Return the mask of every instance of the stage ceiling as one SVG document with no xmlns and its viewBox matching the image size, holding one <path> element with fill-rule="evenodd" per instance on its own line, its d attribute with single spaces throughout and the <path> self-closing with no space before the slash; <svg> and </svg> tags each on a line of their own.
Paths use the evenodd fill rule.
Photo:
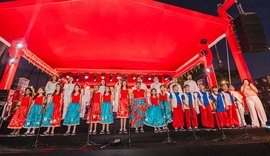
<svg viewBox="0 0 270 156">
<path fill-rule="evenodd" d="M 82 71 L 91 69 L 96 70 L 105 70 L 126 71 L 124 70 L 163 72 L 173 72 L 199 52 L 199 46 L 201 38 L 206 38 L 210 44 L 224 33 L 227 23 L 221 18 L 150 0 L 17 0 L 10 2 L 4 2 L 0 3 L 0 36 L 10 42 L 19 38 L 25 38 L 28 45 L 28 49 L 35 54 L 50 66 L 61 71 L 78 70 Z"/>
</svg>

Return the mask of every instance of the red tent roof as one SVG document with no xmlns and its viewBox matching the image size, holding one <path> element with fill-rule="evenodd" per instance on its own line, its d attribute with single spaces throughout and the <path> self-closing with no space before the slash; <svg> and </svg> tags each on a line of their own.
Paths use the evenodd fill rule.
<svg viewBox="0 0 270 156">
<path fill-rule="evenodd" d="M 199 46 L 201 38 L 206 38 L 210 44 L 224 33 L 225 28 L 228 24 L 223 19 L 197 12 L 149 0 L 44 0 L 40 4 L 38 0 L 20 0 L 18 1 L 0 3 L 0 36 L 10 42 L 19 38 L 25 38 L 28 45 L 28 49 L 52 67 L 59 70 L 82 69 L 79 71 L 84 71 L 84 69 L 94 69 L 102 71 L 107 69 L 120 70 L 138 70 L 142 71 L 146 70 L 164 72 L 173 72 L 199 52 Z"/>
</svg>

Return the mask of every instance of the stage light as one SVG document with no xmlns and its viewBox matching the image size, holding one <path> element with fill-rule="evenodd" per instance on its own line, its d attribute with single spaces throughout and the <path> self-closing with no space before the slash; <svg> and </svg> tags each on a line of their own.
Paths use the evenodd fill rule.
<svg viewBox="0 0 270 156">
<path fill-rule="evenodd" d="M 101 76 L 102 79 L 105 79 L 105 73 L 102 73 Z"/>
<path fill-rule="evenodd" d="M 97 76 L 96 72 L 94 75 L 94 82 L 96 82 Z"/>
<path fill-rule="evenodd" d="M 201 53 L 201 55 L 206 56 L 208 52 L 205 50 L 203 50 L 199 53 Z"/>
<path fill-rule="evenodd" d="M 200 42 L 200 44 L 207 44 L 207 39 L 206 38 L 202 38 Z"/>
<path fill-rule="evenodd" d="M 16 44 L 16 48 L 21 49 L 25 48 L 24 47 L 24 44 L 21 42 L 17 42 Z"/>
<path fill-rule="evenodd" d="M 128 74 L 125 74 L 125 80 L 128 80 Z"/>
<path fill-rule="evenodd" d="M 78 73 L 77 72 L 76 81 L 79 81 L 80 79 L 80 74 Z"/>
<path fill-rule="evenodd" d="M 89 73 L 85 73 L 84 76 L 85 79 L 88 79 L 89 77 Z"/>
<path fill-rule="evenodd" d="M 152 79 L 150 74 L 148 74 L 148 80 L 151 80 Z"/>
<path fill-rule="evenodd" d="M 164 78 L 167 82 L 168 78 L 168 75 L 164 75 Z"/>
<path fill-rule="evenodd" d="M 120 79 L 121 77 L 120 73 L 117 74 L 117 79 Z"/>
<path fill-rule="evenodd" d="M 15 64 L 17 62 L 16 58 L 12 58 L 8 61 L 12 64 Z"/>
<path fill-rule="evenodd" d="M 66 78 L 69 79 L 71 75 L 71 73 L 67 73 Z"/>
<path fill-rule="evenodd" d="M 205 70 L 208 74 L 209 72 L 210 74 L 211 70 L 210 68 L 206 68 Z"/>
<path fill-rule="evenodd" d="M 135 80 L 136 78 L 136 76 L 133 72 L 132 77 L 132 79 Z"/>
<path fill-rule="evenodd" d="M 109 77 L 110 78 L 110 82 L 114 81 L 113 80 L 113 74 L 111 73 Z"/>
</svg>

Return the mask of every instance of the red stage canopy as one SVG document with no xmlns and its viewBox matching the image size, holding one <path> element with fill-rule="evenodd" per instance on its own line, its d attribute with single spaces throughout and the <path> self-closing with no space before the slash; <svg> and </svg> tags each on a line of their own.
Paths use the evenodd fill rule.
<svg viewBox="0 0 270 156">
<path fill-rule="evenodd" d="M 20 0 L 18 1 L 0 3 L 0 36 L 10 42 L 19 38 L 25 38 L 29 50 L 40 58 L 46 63 L 59 71 L 78 71 L 82 72 L 90 70 L 94 70 L 102 72 L 115 71 L 136 71 L 140 72 L 147 71 L 166 73 L 173 73 L 183 64 L 200 52 L 200 40 L 205 37 L 209 43 L 213 42 L 224 33 L 228 23 L 224 19 L 185 9 L 149 0 L 42 0 Z"/>
</svg>

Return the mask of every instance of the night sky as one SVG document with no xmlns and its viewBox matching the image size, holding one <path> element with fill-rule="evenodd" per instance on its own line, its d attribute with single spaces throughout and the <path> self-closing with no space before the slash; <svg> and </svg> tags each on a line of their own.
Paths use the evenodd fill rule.
<svg viewBox="0 0 270 156">
<path fill-rule="evenodd" d="M 245 12 L 256 12 L 259 16 L 260 20 L 265 32 L 269 44 L 270 42 L 270 0 L 240 0 L 239 2 L 241 3 Z M 270 54 L 269 50 L 264 52 L 254 53 L 249 54 L 247 53 L 243 53 L 253 78 L 256 79 L 270 74 Z M 174 5 L 189 9 L 194 10 L 212 15 L 217 16 L 216 8 L 218 3 L 224 2 L 220 0 L 157 0 L 159 1 L 168 3 Z M 42 73 L 39 69 L 35 68 L 24 59 L 21 59 L 20 66 L 15 79 L 18 79 L 18 77 L 23 77 L 30 78 L 31 82 L 35 87 L 44 86 L 48 78 L 45 73 Z M 225 38 L 217 44 L 220 56 L 223 62 L 223 67 L 227 67 L 226 61 L 226 57 Z M 229 10 L 229 14 L 233 17 L 237 17 L 238 13 L 235 6 Z M 235 65 L 232 56 L 230 56 L 231 64 L 232 69 L 235 69 Z M 216 56 L 214 61 L 216 67 L 218 66 Z M 214 57 L 216 55 L 214 50 L 213 50 Z M 31 75 L 32 68 L 33 71 Z"/>
<path fill-rule="evenodd" d="M 256 12 L 258 15 L 265 32 L 265 34 L 269 45 L 270 37 L 270 0 L 240 0 L 237 2 L 241 3 L 243 8 L 245 12 Z M 270 74 L 270 51 L 263 51 L 258 53 L 244 53 L 245 58 L 253 79 L 259 78 Z M 225 0 L 168 0 L 156 0 L 162 2 L 174 5 L 193 10 L 205 13 L 212 15 L 217 16 L 217 4 L 221 3 Z M 227 67 L 225 39 L 224 39 L 217 44 L 219 53 L 223 62 L 223 67 Z M 231 7 L 228 12 L 232 17 L 236 17 L 239 14 L 235 6 Z M 230 60 L 231 68 L 234 69 L 236 68 L 232 57 L 230 54 Z M 215 57 L 214 62 L 215 67 L 218 66 L 217 62 L 217 58 Z M 212 49 L 214 56 L 216 56 L 215 50 Z"/>
</svg>

